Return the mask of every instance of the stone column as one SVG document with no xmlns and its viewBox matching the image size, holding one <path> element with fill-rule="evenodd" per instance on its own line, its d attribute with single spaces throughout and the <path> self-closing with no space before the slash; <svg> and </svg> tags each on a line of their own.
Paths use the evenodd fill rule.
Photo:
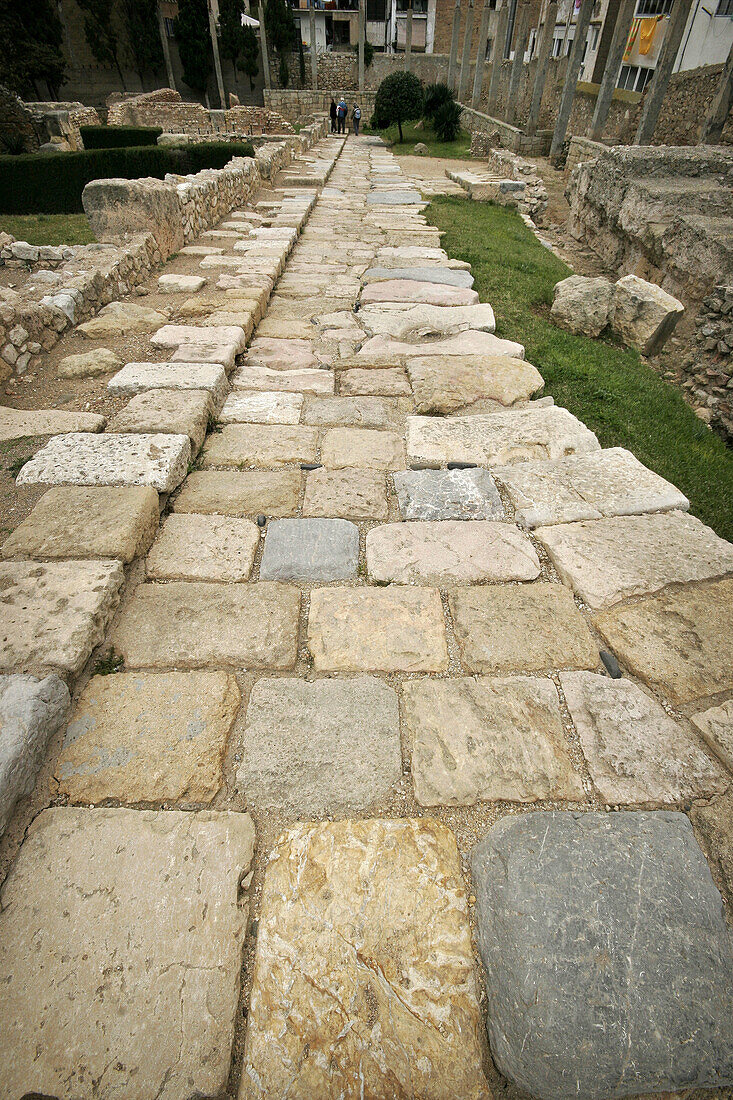
<svg viewBox="0 0 733 1100">
<path fill-rule="evenodd" d="M 526 52 L 529 35 L 529 23 L 530 17 L 529 0 L 520 0 L 514 45 L 514 57 L 512 63 L 505 115 L 505 119 L 508 124 L 513 125 L 515 121 L 522 73 L 524 66 L 524 56 Z"/>
<path fill-rule="evenodd" d="M 719 142 L 733 102 L 733 45 L 730 51 L 715 95 L 701 128 L 700 137 L 700 143 L 715 144 Z"/>
<path fill-rule="evenodd" d="M 268 53 L 265 23 L 265 0 L 260 0 L 258 9 L 258 13 L 262 59 L 264 86 L 266 90 L 271 90 L 271 82 Z"/>
<path fill-rule="evenodd" d="M 507 2 L 499 9 L 497 28 L 492 49 L 490 82 L 488 94 L 487 111 L 488 115 L 494 115 L 497 107 L 502 63 L 504 55 L 509 14 L 509 6 Z"/>
<path fill-rule="evenodd" d="M 176 91 L 175 81 L 170 52 L 163 14 L 160 0 L 157 0 L 156 4 L 160 39 L 164 57 L 167 75 L 168 86 Z"/>
<path fill-rule="evenodd" d="M 592 140 L 600 141 L 610 108 L 613 94 L 615 89 L 636 7 L 637 0 L 622 0 L 613 35 L 589 133 Z"/>
<path fill-rule="evenodd" d="M 459 102 L 463 103 L 466 86 L 470 73 L 470 64 L 471 42 L 473 27 L 474 5 L 474 0 L 469 0 L 469 4 L 464 33 L 464 37 L 459 80 L 458 95 Z"/>
<path fill-rule="evenodd" d="M 310 39 L 311 69 L 312 87 L 314 91 L 318 89 L 318 64 L 316 36 L 315 0 L 309 0 L 309 29 Z"/>
<path fill-rule="evenodd" d="M 635 138 L 635 144 L 644 145 L 650 144 L 658 119 L 661 107 L 673 70 L 680 44 L 692 5 L 692 0 L 675 0 L 672 10 L 653 78 L 645 93 L 641 116 Z"/>
<path fill-rule="evenodd" d="M 491 13 L 490 0 L 484 0 L 476 57 L 474 80 L 472 93 L 471 106 L 475 109 L 479 108 L 483 84 L 490 17 Z"/>
<path fill-rule="evenodd" d="M 561 153 L 565 140 L 576 90 L 587 35 L 595 0 L 582 0 L 568 62 L 568 66 L 550 151 L 550 160 L 557 158 Z"/>
<path fill-rule="evenodd" d="M 366 0 L 359 0 L 358 29 L 358 87 L 360 95 L 364 94 L 365 72 L 366 11 L 365 10 Z M 310 1 L 314 4 L 314 0 Z"/>
<path fill-rule="evenodd" d="M 226 102 L 219 48 L 216 20 L 212 7 L 211 0 L 208 0 L 207 5 L 208 11 L 209 25 L 218 91 L 221 109 L 226 111 Z"/>
<path fill-rule="evenodd" d="M 555 0 L 546 7 L 545 20 L 541 41 L 538 52 L 537 66 L 529 115 L 526 128 L 526 132 L 530 135 L 535 133 L 538 125 L 543 93 L 551 56 L 553 37 L 557 13 L 557 4 Z"/>
<path fill-rule="evenodd" d="M 405 70 L 409 72 L 411 65 L 412 42 L 413 20 L 413 7 L 412 0 L 408 0 L 406 15 L 406 28 L 405 51 Z"/>
<path fill-rule="evenodd" d="M 455 78 L 457 63 L 458 49 L 460 26 L 460 6 L 461 0 L 455 0 L 452 30 L 451 44 L 448 69 L 447 84 L 451 89 L 455 89 Z"/>
</svg>

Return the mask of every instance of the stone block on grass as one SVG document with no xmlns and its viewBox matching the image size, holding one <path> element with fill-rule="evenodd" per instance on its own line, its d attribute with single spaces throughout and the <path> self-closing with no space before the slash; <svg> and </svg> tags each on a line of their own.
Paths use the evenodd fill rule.
<svg viewBox="0 0 733 1100">
<path fill-rule="evenodd" d="M 607 327 L 612 312 L 614 295 L 614 286 L 608 279 L 601 277 L 595 278 L 573 275 L 555 284 L 550 314 L 552 321 L 560 327 L 573 333 L 596 337 Z"/>
<path fill-rule="evenodd" d="M 650 355 L 657 351 L 671 334 L 684 311 L 683 303 L 652 283 L 631 274 L 622 278 L 615 284 L 612 315 L 612 327 L 625 343 L 637 348 L 643 355 Z"/>
</svg>

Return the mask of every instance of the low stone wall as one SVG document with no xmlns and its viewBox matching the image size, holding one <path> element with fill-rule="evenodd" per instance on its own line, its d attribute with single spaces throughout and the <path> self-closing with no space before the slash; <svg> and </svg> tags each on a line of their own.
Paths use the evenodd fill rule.
<svg viewBox="0 0 733 1100">
<path fill-rule="evenodd" d="M 573 136 L 570 141 L 568 153 L 565 165 L 565 171 L 568 173 L 580 163 L 586 160 L 595 158 L 606 149 L 605 144 L 593 141 L 588 138 L 580 136 Z"/>
<path fill-rule="evenodd" d="M 225 110 L 208 110 L 199 102 L 184 102 L 178 92 L 168 88 L 164 88 L 148 93 L 124 98 L 110 104 L 108 112 L 108 125 L 125 126 L 159 126 L 167 133 L 195 136 L 213 136 L 218 140 L 226 134 L 264 132 L 289 133 L 294 131 L 288 121 L 268 106 L 260 107 L 238 105 Z"/>
<path fill-rule="evenodd" d="M 351 110 L 357 101 L 362 109 L 362 117 L 367 123 L 373 112 L 376 92 L 366 92 L 361 95 L 338 88 L 332 90 L 323 90 L 313 91 L 309 89 L 286 90 L 276 89 L 264 90 L 265 105 L 293 123 L 296 123 L 304 118 L 328 114 L 332 97 L 336 102 L 344 91 Z"/>
<path fill-rule="evenodd" d="M 84 148 L 80 132 L 80 126 L 101 124 L 96 110 L 79 102 L 29 102 L 24 105 L 30 112 L 38 133 L 49 144 L 64 144 L 73 151 L 78 151 Z"/>
<path fill-rule="evenodd" d="M 520 129 L 501 120 L 463 105 L 461 120 L 462 128 L 472 134 L 471 151 L 473 155 L 483 157 L 488 156 L 491 150 L 497 147 L 507 149 L 512 152 L 536 156 L 545 156 L 549 151 L 551 133 L 547 131 L 539 131 L 531 137 L 523 133 Z"/>
<path fill-rule="evenodd" d="M 695 346 L 691 355 L 683 364 L 682 371 L 684 377 L 683 386 L 698 407 L 698 416 L 733 443 L 733 285 L 717 285 L 710 295 L 704 299 L 700 313 L 696 319 Z"/>
</svg>

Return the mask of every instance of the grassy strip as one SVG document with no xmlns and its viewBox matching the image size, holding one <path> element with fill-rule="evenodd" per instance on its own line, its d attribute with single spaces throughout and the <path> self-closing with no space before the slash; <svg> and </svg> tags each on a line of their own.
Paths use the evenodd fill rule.
<svg viewBox="0 0 733 1100">
<path fill-rule="evenodd" d="M 396 155 L 414 155 L 414 145 L 420 142 L 424 143 L 428 148 L 430 156 L 446 159 L 469 159 L 471 135 L 462 129 L 454 142 L 441 142 L 437 140 L 431 126 L 426 123 L 424 129 L 416 129 L 415 123 L 404 123 L 402 128 L 404 141 L 400 144 L 398 129 L 396 124 L 383 131 L 368 131 L 380 134 L 387 143 L 393 143 L 390 151 Z"/>
<path fill-rule="evenodd" d="M 442 195 L 434 199 L 426 211 L 429 222 L 445 231 L 441 242 L 450 255 L 470 262 L 480 299 L 492 303 L 497 315 L 497 335 L 524 343 L 528 360 L 538 367 L 546 381 L 545 391 L 593 429 L 603 446 L 622 446 L 632 451 L 641 462 L 680 488 L 691 501 L 691 511 L 723 537 L 733 541 L 733 450 L 701 423 L 684 401 L 680 392 L 642 362 L 637 352 L 610 340 L 575 336 L 553 325 L 548 317 L 555 283 L 571 274 L 571 270 L 540 243 L 516 213 L 505 208 Z"/>
<path fill-rule="evenodd" d="M 81 245 L 95 242 L 95 238 L 84 214 L 60 214 L 56 215 L 39 214 L 35 215 L 0 215 L 0 232 L 9 233 L 17 239 L 35 245 Z"/>
</svg>

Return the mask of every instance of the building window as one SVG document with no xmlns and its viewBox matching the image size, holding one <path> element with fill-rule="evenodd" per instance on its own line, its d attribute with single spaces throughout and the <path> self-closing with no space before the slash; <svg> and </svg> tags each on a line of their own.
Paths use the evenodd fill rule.
<svg viewBox="0 0 733 1100">
<path fill-rule="evenodd" d="M 733 0 L 719 0 L 715 15 L 725 17 L 733 17 Z"/>
<path fill-rule="evenodd" d="M 374 22 L 384 22 L 386 18 L 386 0 L 367 0 L 366 12 L 367 21 Z"/>
<path fill-rule="evenodd" d="M 428 0 L 412 0 L 412 4 L 413 14 L 427 14 Z M 401 13 L 407 12 L 408 7 L 408 0 L 397 0 L 397 11 Z"/>
<path fill-rule="evenodd" d="M 671 11 L 673 0 L 639 0 L 636 11 L 636 17 L 666 15 Z"/>
<path fill-rule="evenodd" d="M 174 26 L 174 19 L 166 17 L 164 19 L 166 34 L 167 38 L 171 39 L 175 39 Z"/>
<path fill-rule="evenodd" d="M 652 78 L 655 70 L 651 68 L 636 66 L 623 65 L 620 72 L 617 86 L 619 89 L 636 91 L 640 93 L 644 91 L 647 85 Z"/>
</svg>

